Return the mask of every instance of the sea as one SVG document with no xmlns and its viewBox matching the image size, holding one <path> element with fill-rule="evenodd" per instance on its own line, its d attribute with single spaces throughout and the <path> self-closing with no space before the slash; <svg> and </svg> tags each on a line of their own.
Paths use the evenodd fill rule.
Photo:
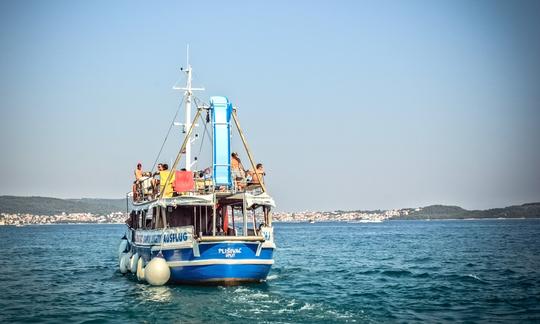
<svg viewBox="0 0 540 324">
<path fill-rule="evenodd" d="M 202 322 L 273 323 L 306 323 L 457 322 L 493 323 L 504 322 L 540 322 L 540 219 L 524 220 L 387 221 L 380 223 L 275 223 L 275 236 L 277 247 L 274 265 L 266 283 L 231 286 L 170 286 L 152 287 L 118 271 L 117 247 L 126 227 L 122 225 L 53 225 L 16 227 L 0 226 L 0 323 L 34 322 L 39 323 L 198 323 Z"/>
</svg>

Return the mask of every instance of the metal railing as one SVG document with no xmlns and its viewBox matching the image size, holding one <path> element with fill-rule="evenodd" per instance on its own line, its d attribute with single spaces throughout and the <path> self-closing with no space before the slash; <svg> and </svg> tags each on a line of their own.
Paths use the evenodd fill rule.
<svg viewBox="0 0 540 324">
<path fill-rule="evenodd" d="M 231 193 L 231 194 L 248 191 L 251 192 L 260 193 L 264 191 L 264 189 L 260 183 L 251 183 L 246 176 L 239 178 L 235 177 L 234 173 L 231 173 L 231 180 L 232 186 L 228 186 L 224 185 L 216 186 L 212 178 L 206 178 L 197 176 L 198 172 L 194 172 L 194 185 L 191 190 L 183 191 L 177 191 L 173 189 L 173 196 L 186 195 L 208 194 L 218 192 Z M 159 198 L 161 194 L 161 180 L 156 179 L 153 177 L 146 176 L 141 180 L 137 180 L 135 183 L 135 192 L 129 192 L 128 195 L 131 194 L 132 199 L 132 203 L 138 204 L 148 202 Z"/>
</svg>

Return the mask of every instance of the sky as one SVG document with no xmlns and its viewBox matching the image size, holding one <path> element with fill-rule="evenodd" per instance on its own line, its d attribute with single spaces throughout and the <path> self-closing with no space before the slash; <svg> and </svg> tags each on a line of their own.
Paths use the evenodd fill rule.
<svg viewBox="0 0 540 324">
<path fill-rule="evenodd" d="M 206 88 L 195 95 L 205 103 L 213 95 L 226 95 L 237 108 L 240 122 L 257 162 L 265 164 L 267 186 L 280 211 L 385 209 L 444 204 L 480 209 L 540 201 L 540 1 L 209 1 L 1 1 L 0 8 L 0 167 L 5 175 L 0 182 L 0 195 L 121 198 L 131 189 L 135 164 L 141 160 L 144 169 L 151 169 L 183 94 L 171 87 L 186 82 L 180 68 L 186 66 L 186 47 L 189 43 L 194 85 Z M 159 161 L 172 162 L 182 140 L 181 128 L 174 125 Z M 199 124 L 193 152 L 203 154 L 209 147 L 203 142 L 204 123 Z M 247 165 L 247 158 L 234 134 L 233 145 Z M 203 169 L 207 160 L 201 157 L 196 168 Z"/>
</svg>

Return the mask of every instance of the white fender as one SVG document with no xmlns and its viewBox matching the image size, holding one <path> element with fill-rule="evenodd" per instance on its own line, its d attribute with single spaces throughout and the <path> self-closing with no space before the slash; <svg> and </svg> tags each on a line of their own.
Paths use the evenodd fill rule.
<svg viewBox="0 0 540 324">
<path fill-rule="evenodd" d="M 136 272 L 137 278 L 140 281 L 145 281 L 145 274 L 144 261 L 142 257 L 141 257 L 138 259 Z"/>
<path fill-rule="evenodd" d="M 121 258 L 120 261 L 120 272 L 123 274 L 127 273 L 129 264 L 130 256 L 131 258 L 131 253 L 129 252 L 127 253 L 123 253 Z"/>
<path fill-rule="evenodd" d="M 119 260 L 122 254 L 122 253 L 126 252 L 126 249 L 128 245 L 128 243 L 127 239 L 122 239 L 119 245 L 118 252 L 118 254 Z"/>
<path fill-rule="evenodd" d="M 137 268 L 137 264 L 139 257 L 138 253 L 136 253 L 131 257 L 129 265 L 129 271 L 133 273 L 136 273 Z"/>
<path fill-rule="evenodd" d="M 146 280 L 150 285 L 159 286 L 165 284 L 169 280 L 170 276 L 170 269 L 166 261 L 162 256 L 163 255 L 158 255 L 151 260 L 147 265 L 144 272 Z"/>
</svg>

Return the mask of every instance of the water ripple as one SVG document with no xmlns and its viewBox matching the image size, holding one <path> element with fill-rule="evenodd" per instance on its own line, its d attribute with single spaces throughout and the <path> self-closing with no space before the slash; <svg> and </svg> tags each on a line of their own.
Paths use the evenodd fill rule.
<svg viewBox="0 0 540 324">
<path fill-rule="evenodd" d="M 408 222 L 388 222 L 377 224 L 318 223 L 314 224 L 277 224 L 275 233 L 278 247 L 275 257 L 275 265 L 266 283 L 227 287 L 170 286 L 154 287 L 138 283 L 130 276 L 124 276 L 118 272 L 115 248 L 124 228 L 117 225 L 0 227 L 2 246 L 0 279 L 3 295 L 0 301 L 0 322 L 85 323 L 120 322 L 251 322 L 273 323 L 380 322 L 519 322 L 540 320 L 540 220 L 492 221 Z"/>
</svg>

